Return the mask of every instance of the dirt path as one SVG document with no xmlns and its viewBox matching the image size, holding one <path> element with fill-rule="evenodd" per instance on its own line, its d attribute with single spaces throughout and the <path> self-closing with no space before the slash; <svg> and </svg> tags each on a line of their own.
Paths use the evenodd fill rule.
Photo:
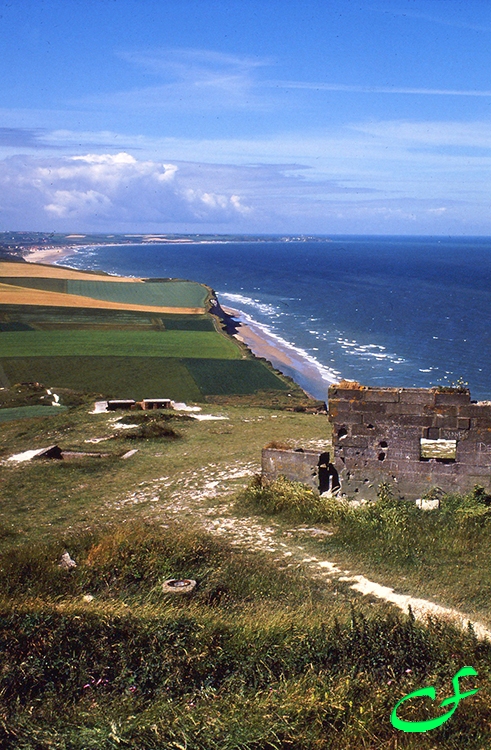
<svg viewBox="0 0 491 750">
<path fill-rule="evenodd" d="M 260 465 L 254 462 L 244 463 L 237 461 L 231 464 L 214 463 L 171 477 L 163 476 L 140 484 L 141 489 L 129 495 L 118 503 L 118 507 L 142 503 L 149 503 L 149 515 L 153 518 L 161 518 L 163 513 L 187 517 L 199 522 L 206 531 L 225 537 L 232 545 L 245 546 L 251 550 L 265 551 L 277 554 L 276 561 L 285 563 L 285 567 L 300 565 L 311 575 L 334 583 L 340 582 L 362 595 L 369 596 L 393 604 L 407 614 L 409 605 L 416 619 L 424 620 L 428 615 L 450 620 L 464 629 L 470 622 L 477 636 L 491 640 L 491 631 L 482 623 L 455 609 L 442 606 L 428 600 L 396 593 L 392 588 L 378 584 L 361 575 L 354 575 L 328 560 L 307 554 L 303 546 L 292 538 L 303 532 L 306 537 L 328 535 L 329 531 L 304 525 L 288 530 L 273 521 L 267 523 L 258 517 L 236 517 L 233 512 L 233 504 L 230 499 L 231 494 L 247 484 L 251 477 L 260 472 Z"/>
</svg>

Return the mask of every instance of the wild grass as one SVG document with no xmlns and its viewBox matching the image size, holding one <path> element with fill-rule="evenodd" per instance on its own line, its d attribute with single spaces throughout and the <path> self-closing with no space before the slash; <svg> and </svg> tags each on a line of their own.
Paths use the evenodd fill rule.
<svg viewBox="0 0 491 750">
<path fill-rule="evenodd" d="M 94 403 L 88 402 L 44 419 L 25 419 L 3 423 L 0 433 L 0 481 L 1 489 L 0 521 L 15 528 L 16 536 L 0 540 L 0 546 L 18 544 L 27 539 L 36 543 L 69 526 L 83 529 L 95 522 L 117 521 L 123 518 L 144 518 L 158 514 L 165 520 L 169 513 L 167 509 L 179 496 L 184 482 L 192 481 L 196 471 L 196 482 L 226 475 L 228 466 L 252 464 L 259 468 L 262 445 L 273 438 L 284 441 L 294 433 L 298 441 L 321 440 L 326 434 L 326 419 L 315 415 L 258 408 L 217 405 L 203 407 L 203 411 L 229 418 L 222 421 L 200 422 L 163 411 L 158 418 L 182 436 L 180 440 L 153 438 L 132 441 L 125 435 L 130 431 L 114 429 L 115 414 L 90 414 Z M 36 461 L 20 464 L 5 460 L 11 455 L 57 443 L 63 450 L 108 452 L 111 457 L 90 461 Z M 155 419 L 154 413 L 131 411 L 124 416 L 132 424 Z M 128 460 L 122 461 L 119 456 L 132 448 L 138 448 L 138 453 Z M 158 496 L 158 502 L 143 501 L 136 503 L 134 497 L 143 493 L 150 498 Z M 242 480 L 230 481 L 230 492 L 234 491 Z M 95 445 L 85 441 L 106 439 Z M 198 484 L 196 496 L 202 494 Z M 167 476 L 165 483 L 158 480 Z"/>
<path fill-rule="evenodd" d="M 450 691 L 449 679 L 464 664 L 472 664 L 479 673 L 479 685 L 485 686 L 490 677 L 491 645 L 478 643 L 471 632 L 463 635 L 434 620 L 423 626 L 410 617 L 366 611 L 319 589 L 299 572 L 280 570 L 270 555 L 242 552 L 182 524 L 166 529 L 149 525 L 127 524 L 73 537 L 64 536 L 40 547 L 25 546 L 0 556 L 0 739 L 4 748 L 133 748 L 218 750 L 302 748 L 310 749 L 407 747 L 388 721 L 396 700 L 422 685 L 433 684 L 446 696 Z M 489 740 L 491 705 L 484 689 L 452 718 L 452 725 L 418 737 L 418 748 L 480 748 Z M 169 576 L 195 578 L 198 587 L 189 595 L 164 595 L 160 584 Z M 57 559 L 67 545 L 78 567 L 69 572 L 58 567 Z M 432 707 L 424 705 L 412 719 L 430 718 Z"/>
<path fill-rule="evenodd" d="M 333 533 L 326 540 L 316 543 L 330 559 L 338 559 L 353 572 L 359 571 L 401 591 L 433 598 L 491 623 L 491 569 L 488 552 L 491 542 L 491 499 L 480 487 L 464 496 L 446 496 L 441 501 L 440 508 L 429 511 L 422 510 L 410 501 L 402 501 L 392 497 L 389 487 L 381 487 L 378 501 L 355 507 L 347 501 L 321 498 L 304 486 L 281 478 L 271 483 L 255 480 L 238 497 L 238 506 L 300 522 L 326 524 Z"/>
</svg>

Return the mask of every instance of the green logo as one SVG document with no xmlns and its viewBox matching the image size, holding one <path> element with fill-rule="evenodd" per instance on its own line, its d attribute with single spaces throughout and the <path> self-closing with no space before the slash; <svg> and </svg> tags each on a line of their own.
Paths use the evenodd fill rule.
<svg viewBox="0 0 491 750">
<path fill-rule="evenodd" d="M 419 697 L 428 697 L 435 701 L 436 697 L 436 692 L 434 687 L 429 686 L 415 691 L 404 697 L 397 703 L 392 712 L 390 720 L 394 727 L 405 732 L 425 732 L 436 728 L 442 725 L 451 718 L 461 700 L 478 692 L 478 689 L 471 690 L 463 693 L 460 692 L 459 682 L 459 678 L 470 675 L 477 676 L 477 673 L 473 667 L 465 666 L 454 675 L 452 682 L 454 693 L 451 697 L 444 699 L 440 704 L 441 708 L 454 704 L 452 708 L 447 712 L 436 718 L 424 721 L 406 721 L 398 718 L 397 714 L 397 710 L 400 705 L 408 700 Z"/>
</svg>

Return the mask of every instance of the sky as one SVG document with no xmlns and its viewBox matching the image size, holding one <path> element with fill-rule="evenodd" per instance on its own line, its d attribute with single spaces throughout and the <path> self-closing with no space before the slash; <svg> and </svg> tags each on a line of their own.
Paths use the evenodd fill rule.
<svg viewBox="0 0 491 750">
<path fill-rule="evenodd" d="M 0 231 L 161 233 L 491 235 L 491 0 L 117 0 L 0 0 Z"/>
</svg>

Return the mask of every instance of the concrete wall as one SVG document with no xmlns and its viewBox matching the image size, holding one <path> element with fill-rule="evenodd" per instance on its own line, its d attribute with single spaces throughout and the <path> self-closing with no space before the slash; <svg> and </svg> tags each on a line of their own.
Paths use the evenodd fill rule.
<svg viewBox="0 0 491 750">
<path fill-rule="evenodd" d="M 329 419 L 333 428 L 333 463 L 340 475 L 342 494 L 368 499 L 376 498 L 378 486 L 383 482 L 389 482 L 398 496 L 413 499 L 419 497 L 433 487 L 438 487 L 447 492 L 463 492 L 471 490 L 476 483 L 491 491 L 491 402 L 471 402 L 469 391 L 440 392 L 436 389 L 370 388 L 355 384 L 347 383 L 329 387 Z M 421 438 L 456 441 L 455 459 L 421 458 Z"/>
<path fill-rule="evenodd" d="M 271 481 L 282 475 L 291 480 L 304 483 L 316 490 L 319 488 L 318 471 L 318 464 L 320 452 L 287 450 L 281 449 L 265 448 L 262 452 L 262 476 L 266 479 Z"/>
</svg>

